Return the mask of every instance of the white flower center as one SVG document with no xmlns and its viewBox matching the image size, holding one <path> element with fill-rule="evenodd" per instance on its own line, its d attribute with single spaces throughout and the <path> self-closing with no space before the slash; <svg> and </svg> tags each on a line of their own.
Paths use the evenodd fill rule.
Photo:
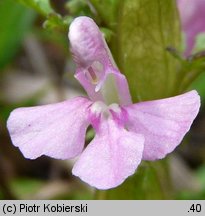
<svg viewBox="0 0 205 216">
<path fill-rule="evenodd" d="M 107 105 L 101 101 L 98 101 L 94 103 L 93 104 L 91 107 L 91 112 L 96 115 L 100 115 L 101 114 L 106 117 L 109 117 L 111 114 L 110 110 L 111 112 L 111 110 L 119 114 L 121 111 L 120 107 L 119 105 L 115 103 L 108 105 Z"/>
</svg>

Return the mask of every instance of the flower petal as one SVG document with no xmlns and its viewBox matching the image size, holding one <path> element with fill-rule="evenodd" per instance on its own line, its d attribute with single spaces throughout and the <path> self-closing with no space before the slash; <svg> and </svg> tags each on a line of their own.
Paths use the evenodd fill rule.
<svg viewBox="0 0 205 216">
<path fill-rule="evenodd" d="M 109 49 L 106 43 L 103 35 L 94 21 L 90 17 L 82 16 L 81 16 L 74 19 L 69 28 L 68 39 L 69 37 L 70 44 L 74 59 L 77 65 L 77 67 L 83 68 L 87 68 L 92 65 L 95 61 L 99 61 L 103 64 L 115 64 Z"/>
<path fill-rule="evenodd" d="M 117 104 L 124 105 L 128 105 L 132 104 L 131 97 L 130 98 L 129 88 L 126 77 L 122 74 L 116 69 L 112 67 L 108 67 L 103 78 L 98 84 L 95 89 L 95 91 L 100 92 L 101 92 L 102 95 L 106 104 L 119 103 Z"/>
<path fill-rule="evenodd" d="M 7 123 L 8 130 L 9 130 L 12 141 L 15 146 L 19 147 L 22 152 L 26 158 L 34 159 L 41 156 L 41 155 L 45 155 L 59 159 L 66 159 L 74 157 L 79 154 L 82 150 L 84 145 L 85 135 L 86 129 L 89 124 L 87 120 L 87 108 L 91 103 L 88 99 L 81 97 L 76 97 L 76 98 L 55 104 L 40 106 L 24 108 L 20 108 L 16 109 L 11 113 Z"/>
<path fill-rule="evenodd" d="M 82 16 L 74 19 L 71 24 L 69 30 L 69 37 L 71 48 L 77 67 L 75 77 L 80 83 L 83 87 L 92 101 L 102 101 L 109 104 L 118 102 L 122 105 L 127 105 L 131 104 L 131 99 L 128 84 L 126 79 L 124 75 L 119 72 L 104 38 L 98 27 L 92 19 L 88 17 Z"/>
<path fill-rule="evenodd" d="M 182 28 L 184 32 L 185 33 L 187 46 L 185 52 L 185 56 L 186 56 L 190 55 L 194 47 L 196 40 L 197 35 L 201 33 L 205 32 L 205 21 L 204 23 L 205 15 L 205 1 L 203 0 L 177 0 L 178 9 L 179 9 L 182 26 Z"/>
<path fill-rule="evenodd" d="M 199 96 L 196 91 L 190 91 L 190 92 L 171 98 L 152 101 L 138 103 L 130 106 L 126 108 L 128 114 L 129 122 L 127 126 L 128 129 L 137 133 L 143 134 L 145 138 L 144 150 L 143 157 L 144 160 L 154 160 L 164 158 L 167 154 L 171 152 L 179 145 L 182 140 L 184 136 L 189 130 L 192 123 L 198 113 L 200 105 L 200 100 Z"/>
<path fill-rule="evenodd" d="M 84 181 L 93 186 L 99 189 L 107 189 L 115 187 L 121 184 L 126 178 L 134 173 L 142 158 L 143 147 L 144 139 L 142 135 L 129 132 L 115 123 L 113 120 L 110 119 L 106 120 L 102 120 L 100 129 L 91 143 L 87 147 L 83 152 L 79 159 L 74 166 L 73 170 L 73 174 L 79 177 Z"/>
<path fill-rule="evenodd" d="M 98 83 L 95 84 L 95 85 L 88 81 L 82 69 L 78 69 L 78 73 L 74 76 L 80 83 L 86 91 L 90 99 L 94 101 L 103 101 L 107 104 L 117 103 L 123 105 L 128 105 L 132 104 L 131 98 L 130 96 L 129 89 L 126 77 L 122 74 L 116 69 L 111 66 L 108 66 L 103 73 L 102 77 L 101 78 Z"/>
</svg>

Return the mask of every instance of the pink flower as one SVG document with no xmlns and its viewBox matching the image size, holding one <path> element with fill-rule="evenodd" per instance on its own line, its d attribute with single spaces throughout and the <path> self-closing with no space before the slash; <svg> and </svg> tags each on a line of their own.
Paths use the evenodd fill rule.
<svg viewBox="0 0 205 216">
<path fill-rule="evenodd" d="M 182 26 L 182 28 L 185 34 L 187 47 L 185 51 L 185 56 L 190 55 L 194 47 L 195 43 L 196 36 L 200 33 L 204 32 L 205 34 L 205 0 L 177 0 L 178 7 L 179 9 Z"/>
<path fill-rule="evenodd" d="M 200 104 L 200 100 L 196 91 L 192 91 L 178 96 L 166 99 L 144 102 L 133 104 L 130 97 L 128 86 L 125 76 L 119 72 L 112 58 L 111 54 L 101 33 L 93 20 L 87 17 L 79 17 L 74 20 L 70 27 L 69 35 L 72 51 L 77 67 L 76 77 L 87 92 L 90 98 L 78 97 L 60 103 L 27 108 L 19 108 L 13 111 L 8 120 L 8 128 L 12 141 L 15 146 L 19 147 L 25 157 L 32 159 L 45 155 L 59 159 L 68 159 L 80 156 L 73 168 L 72 173 L 91 185 L 99 189 L 107 189 L 115 187 L 119 185 L 129 176 L 133 174 L 142 160 L 155 160 L 163 158 L 175 149 L 189 129 L 199 110 Z M 89 145 L 84 149 L 85 138 L 86 130 L 90 124 L 94 128 L 96 135 Z"/>
</svg>

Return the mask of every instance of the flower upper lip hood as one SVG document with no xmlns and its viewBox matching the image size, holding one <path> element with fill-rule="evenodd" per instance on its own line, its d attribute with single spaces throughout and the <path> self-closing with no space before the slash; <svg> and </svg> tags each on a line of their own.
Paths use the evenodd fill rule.
<svg viewBox="0 0 205 216">
<path fill-rule="evenodd" d="M 68 35 L 70 42 L 71 46 L 71 50 L 74 56 L 74 59 L 79 67 L 88 68 L 95 61 L 103 58 L 106 54 L 106 52 L 103 40 L 103 36 L 94 22 L 91 18 L 85 17 L 79 17 L 74 19 L 69 28 L 69 32 Z"/>
<path fill-rule="evenodd" d="M 79 157 L 73 168 L 72 173 L 91 185 L 99 189 L 109 189 L 120 185 L 126 178 L 134 173 L 142 160 L 155 160 L 163 158 L 178 146 L 186 133 L 187 133 L 199 110 L 200 104 L 200 98 L 196 91 L 191 91 L 184 94 L 169 98 L 158 100 L 142 102 L 133 104 L 130 97 L 127 81 L 124 75 L 120 73 L 113 61 L 108 48 L 101 33 L 94 21 L 87 17 L 79 17 L 74 20 L 70 27 L 69 36 L 71 47 L 77 67 L 75 76 L 88 94 L 88 97 L 78 97 L 58 103 L 48 105 L 15 109 L 11 113 L 7 122 L 7 125 L 13 144 L 18 147 L 26 158 L 34 159 L 42 155 L 46 155 L 54 158 L 63 159 L 69 159 L 78 156 Z M 95 131 L 95 136 L 84 150 L 86 130 L 90 124 Z"/>
<path fill-rule="evenodd" d="M 77 67 L 75 77 L 81 84 L 84 88 L 91 99 L 95 101 L 104 101 L 107 105 L 115 102 L 125 105 L 131 104 L 131 99 L 128 86 L 127 81 L 124 75 L 120 73 L 115 63 L 108 47 L 106 43 L 103 35 L 100 31 L 98 27 L 95 23 L 91 18 L 82 16 L 75 19 L 71 24 L 69 30 L 68 36 L 70 41 L 71 47 L 71 51 L 74 57 L 75 62 Z M 109 89 L 109 92 L 106 90 Z"/>
</svg>

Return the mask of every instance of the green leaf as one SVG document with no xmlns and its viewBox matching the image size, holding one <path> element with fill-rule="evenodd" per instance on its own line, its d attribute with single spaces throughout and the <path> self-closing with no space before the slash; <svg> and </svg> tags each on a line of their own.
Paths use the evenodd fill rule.
<svg viewBox="0 0 205 216">
<path fill-rule="evenodd" d="M 112 37 L 113 37 L 114 34 L 113 31 L 107 28 L 101 27 L 100 30 L 103 34 L 105 38 L 105 39 L 107 42 L 108 44 L 110 42 Z"/>
<path fill-rule="evenodd" d="M 205 70 L 204 68 L 204 72 L 199 75 L 196 79 L 191 85 L 191 89 L 196 89 L 198 92 L 203 102 L 205 102 Z"/>
<path fill-rule="evenodd" d="M 41 187 L 45 184 L 44 182 L 36 179 L 20 178 L 19 179 L 15 179 L 11 182 L 9 183 L 11 188 L 14 193 L 15 194 L 16 194 L 19 199 L 24 199 L 28 196 L 34 193 Z"/>
<path fill-rule="evenodd" d="M 198 52 L 202 50 L 205 50 L 205 33 L 199 33 L 201 34 L 197 35 L 196 40 L 196 42 L 194 50 L 196 52 Z"/>
<path fill-rule="evenodd" d="M 1 69 L 7 65 L 8 63 L 13 57 L 17 51 L 24 36 L 31 26 L 34 20 L 35 16 L 34 12 L 29 10 L 26 8 L 20 5 L 13 0 L 8 0 L 4 1 L 1 1 L 0 4 L 0 69 Z"/>
<path fill-rule="evenodd" d="M 205 163 L 201 165 L 199 169 L 198 167 L 197 174 L 198 178 L 201 185 L 205 193 Z"/>
<path fill-rule="evenodd" d="M 116 17 L 118 13 L 118 9 L 121 2 L 123 2 L 124 1 L 116 0 L 108 0 L 104 1 L 100 0 L 90 0 L 91 3 L 94 8 L 97 12 L 97 13 L 101 18 L 103 21 L 107 26 L 108 27 L 112 27 L 116 25 Z"/>
<path fill-rule="evenodd" d="M 178 84 L 175 89 L 177 94 L 178 94 L 187 90 L 190 86 L 193 87 L 193 82 L 197 82 L 195 81 L 199 79 L 199 77 L 203 78 L 203 75 L 205 71 L 205 53 L 202 51 L 188 57 L 188 59 L 183 59 L 185 60 L 181 61 L 181 66 L 178 75 Z M 203 90 L 204 88 L 199 88 Z M 201 79 L 200 83 L 202 81 Z M 202 94 L 204 94 L 203 91 Z"/>
<path fill-rule="evenodd" d="M 118 53 L 116 60 L 122 71 L 127 77 L 133 100 L 136 101 L 141 100 L 158 99 L 172 95 L 177 72 L 178 60 L 171 55 L 165 49 L 170 46 L 175 47 L 180 47 L 180 32 L 178 18 L 175 1 L 171 0 L 138 0 L 134 1 L 130 0 L 124 0 L 119 13 L 118 22 L 118 27 L 116 37 L 112 40 L 115 40 L 115 48 L 114 53 Z"/>
<path fill-rule="evenodd" d="M 72 21 L 74 19 L 70 16 L 63 17 L 59 14 L 55 13 L 51 13 L 47 16 L 47 20 L 43 23 L 43 27 L 47 29 L 47 30 L 51 30 L 55 29 L 63 32 L 67 32 L 68 31 L 68 27 Z"/>
<path fill-rule="evenodd" d="M 67 2 L 65 6 L 66 6 L 66 8 L 69 12 L 69 14 L 75 16 L 75 17 L 80 16 L 90 16 L 91 18 L 92 14 L 90 8 L 87 2 L 88 1 L 82 0 L 71 0 Z"/>
<path fill-rule="evenodd" d="M 52 12 L 54 12 L 52 8 L 51 9 L 50 1 L 48 0 L 16 0 L 19 2 L 33 9 L 39 13 L 45 16 Z"/>
</svg>

